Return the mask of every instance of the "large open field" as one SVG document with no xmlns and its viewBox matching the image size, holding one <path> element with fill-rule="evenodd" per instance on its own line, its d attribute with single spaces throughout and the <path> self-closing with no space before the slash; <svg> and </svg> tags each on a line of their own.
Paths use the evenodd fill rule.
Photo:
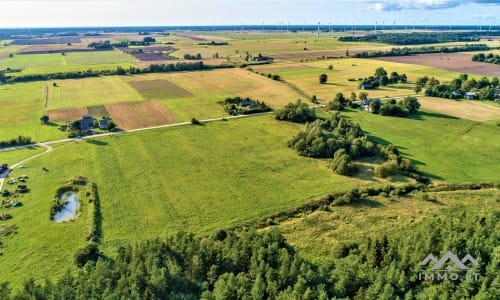
<svg viewBox="0 0 500 300">
<path fill-rule="evenodd" d="M 21 74 L 39 74 L 74 71 L 85 71 L 89 69 L 113 69 L 120 65 L 126 67 L 130 66 L 130 64 L 138 61 L 133 57 L 117 50 L 113 51 L 79 52 L 69 52 L 64 55 L 59 53 L 41 54 L 28 54 L 16 55 L 9 57 L 0 58 L 0 69 L 4 69 L 9 68 L 22 70 Z M 9 46 L 3 49 L 8 49 L 14 46 Z"/>
<path fill-rule="evenodd" d="M 108 255 L 112 247 L 130 241 L 160 236 L 180 230 L 200 233 L 206 233 L 218 228 L 232 226 L 287 209 L 309 201 L 331 191 L 348 189 L 363 182 L 336 175 L 327 168 L 327 162 L 307 159 L 296 155 L 292 150 L 286 147 L 286 142 L 298 129 L 297 125 L 277 122 L 269 116 L 213 123 L 204 126 L 192 126 L 117 136 L 93 141 L 82 141 L 65 146 L 26 164 L 29 168 L 14 171 L 14 176 L 22 172 L 30 177 L 28 184 L 32 192 L 22 198 L 24 207 L 9 211 L 14 217 L 3 225 L 15 224 L 19 227 L 17 235 L 2 239 L 5 245 L 1 250 L 0 267 L 2 278 L 19 284 L 23 279 L 33 275 L 38 280 L 47 275 L 59 276 L 72 266 L 73 252 L 85 242 L 83 235 L 87 211 L 84 206 L 81 216 L 76 221 L 62 224 L 57 224 L 49 220 L 50 203 L 57 188 L 76 175 L 82 175 L 97 183 L 101 200 L 103 249 Z M 0 151 L 0 162 L 5 154 Z M 46 166 L 51 172 L 41 171 Z"/>
<path fill-rule="evenodd" d="M 419 101 L 423 108 L 425 109 L 434 111 L 461 118 L 477 121 L 486 121 L 500 119 L 500 106 L 484 102 L 465 100 L 461 100 L 461 101 L 429 97 L 418 97 Z"/>
<path fill-rule="evenodd" d="M 352 177 L 338 175 L 331 170 L 331 160 L 301 157 L 286 143 L 306 125 L 277 121 L 272 114 L 203 123 L 199 125 L 181 124 L 166 128 L 84 138 L 20 150 L 0 151 L 0 163 L 15 163 L 46 150 L 44 154 L 26 162 L 22 169 L 16 168 L 10 176 L 28 175 L 29 193 L 20 196 L 23 207 L 0 208 L 0 214 L 9 213 L 14 218 L 0 222 L 0 226 L 18 226 L 15 234 L 0 237 L 0 282 L 9 281 L 16 290 L 30 277 L 41 283 L 47 276 L 52 279 L 59 278 L 68 270 L 75 272 L 74 253 L 87 243 L 85 233 L 94 220 L 88 201 L 80 202 L 79 217 L 72 222 L 56 223 L 48 218 L 56 190 L 76 176 L 84 176 L 97 185 L 100 200 L 98 244 L 105 257 L 113 259 L 119 246 L 186 231 L 199 237 L 211 234 L 216 230 L 257 223 L 279 228 L 301 256 L 314 262 L 334 262 L 341 244 L 361 243 L 374 234 L 382 232 L 393 233 L 411 228 L 435 214 L 443 214 L 458 207 L 464 210 L 492 209 L 498 203 L 498 191 L 494 189 L 471 191 L 432 193 L 438 200 L 424 201 L 417 195 L 388 198 L 376 196 L 348 205 L 323 207 L 313 212 L 296 213 L 295 217 L 276 224 L 268 217 L 291 210 L 332 193 L 350 190 L 357 187 L 416 182 L 410 178 L 399 175 L 386 179 L 373 177 L 372 167 L 379 158 L 366 158 L 355 162 L 361 171 Z M 344 58 L 334 59 L 315 59 L 322 56 L 345 56 L 347 49 L 351 55 L 359 51 L 388 49 L 393 46 L 365 43 L 342 43 L 337 39 L 342 33 L 328 34 L 323 32 L 318 40 L 313 32 L 284 33 L 254 32 L 178 32 L 155 36 L 158 40 L 178 49 L 173 55 L 182 58 L 185 53 L 200 53 L 208 60 L 217 52 L 222 61 L 242 62 L 247 53 L 273 56 L 276 60 L 271 64 L 187 72 L 155 73 L 32 82 L 0 85 L 0 140 L 7 140 L 20 135 L 32 136 L 35 141 L 48 141 L 66 138 L 68 133 L 58 130 L 56 123 L 79 119 L 82 114 L 90 113 L 96 118 L 110 116 L 120 129 L 128 130 L 145 127 L 228 116 L 218 101 L 237 96 L 263 101 L 275 110 L 299 99 L 309 103 L 314 94 L 323 105 L 342 92 L 347 98 L 354 90 L 358 95 L 360 79 L 373 75 L 377 67 L 407 75 L 408 83 L 366 91 L 370 97 L 386 98 L 414 95 L 414 81 L 421 76 L 433 76 L 442 82 L 449 82 L 463 72 L 471 73 L 470 78 L 482 78 L 484 69 L 465 64 L 465 54 L 430 56 L 430 62 L 412 56 L 390 60 Z M 344 109 L 340 116 L 358 123 L 370 138 L 382 144 L 392 144 L 434 183 L 499 182 L 500 151 L 500 105 L 493 103 L 418 97 L 422 107 L 419 114 L 404 118 L 375 115 L 365 111 Z M 21 74 L 49 73 L 62 71 L 99 70 L 147 64 L 119 51 L 75 52 L 60 54 L 15 54 L 26 46 L 0 46 L 0 68 L 22 68 Z M 85 37 L 83 44 L 95 40 L 141 40 L 144 36 L 134 32 L 125 33 L 105 33 L 98 37 Z M 228 42 L 230 45 L 198 45 L 211 40 Z M 47 113 L 53 123 L 41 126 L 40 117 Z M 333 113 L 317 107 L 317 116 L 324 117 Z M 318 78 L 321 73 L 328 74 L 328 82 L 320 85 Z M 267 74 L 279 74 L 283 81 L 269 79 Z M 51 47 L 36 45 L 24 49 L 47 49 Z"/>
<path fill-rule="evenodd" d="M 38 141 L 43 140 L 54 139 L 64 137 L 62 133 L 52 126 L 40 126 L 40 118 L 44 113 L 43 102 L 45 91 L 45 82 L 33 82 L 31 83 L 24 83 L 0 85 L 0 105 L 1 109 L 0 118 L 0 140 L 4 140 L 14 138 L 20 135 L 29 136 Z"/>
<path fill-rule="evenodd" d="M 394 144 L 403 154 L 411 159 L 420 170 L 429 174 L 437 181 L 461 182 L 478 181 L 495 181 L 499 179 L 498 170 L 500 159 L 495 153 L 499 151 L 500 139 L 500 126 L 462 119 L 447 115 L 424 110 L 415 118 L 400 118 L 376 115 L 363 111 L 351 111 L 345 114 L 354 121 L 359 122 L 363 129 L 382 142 Z"/>
<path fill-rule="evenodd" d="M 471 60 L 473 53 L 432 53 L 430 54 L 421 54 L 408 56 L 388 57 L 382 57 L 377 59 L 379 60 L 389 62 L 396 62 L 408 64 L 420 65 L 432 67 L 451 71 L 488 76 L 499 77 L 500 75 L 500 67 L 497 65 L 488 63 L 476 62 Z"/>
</svg>

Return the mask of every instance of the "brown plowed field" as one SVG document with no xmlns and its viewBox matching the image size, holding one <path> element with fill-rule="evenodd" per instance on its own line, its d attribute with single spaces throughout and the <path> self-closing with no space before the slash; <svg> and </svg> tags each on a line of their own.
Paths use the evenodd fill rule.
<svg viewBox="0 0 500 300">
<path fill-rule="evenodd" d="M 57 109 L 48 111 L 47 114 L 48 115 L 51 122 L 71 121 L 79 119 L 85 114 L 87 114 L 87 110 L 84 108 L 66 108 L 62 109 Z"/>
<path fill-rule="evenodd" d="M 475 62 L 471 60 L 473 54 L 461 53 L 432 53 L 428 54 L 422 54 L 406 56 L 388 57 L 375 58 L 378 60 L 391 62 L 411 64 L 427 66 L 446 70 L 474 74 L 499 77 L 500 75 L 500 66 L 494 64 Z"/>
<path fill-rule="evenodd" d="M 106 109 L 110 114 L 113 120 L 118 126 L 120 128 L 126 130 L 146 127 L 174 123 L 176 120 L 175 116 L 165 109 L 159 102 L 153 101 L 144 101 L 142 102 L 128 103 L 110 104 L 106 105 Z"/>
</svg>

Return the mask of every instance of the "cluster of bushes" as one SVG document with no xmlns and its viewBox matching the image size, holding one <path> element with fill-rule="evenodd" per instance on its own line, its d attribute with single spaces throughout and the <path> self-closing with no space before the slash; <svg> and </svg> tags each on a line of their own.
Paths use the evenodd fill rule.
<svg viewBox="0 0 500 300">
<path fill-rule="evenodd" d="M 350 243 L 343 243 L 331 251 L 333 263 L 324 261 L 311 262 L 301 257 L 300 252 L 287 242 L 284 236 L 275 229 L 258 232 L 254 229 L 218 230 L 207 236 L 198 237 L 182 232 L 164 239 L 155 239 L 121 246 L 114 250 L 116 254 L 112 261 L 100 253 L 96 244 L 89 244 L 75 253 L 75 263 L 82 268 L 77 272 L 68 272 L 55 282 L 48 280 L 29 280 L 13 292 L 7 283 L 0 283 L 0 294 L 3 299 L 115 299 L 302 299 L 456 299 L 463 298 L 496 299 L 499 292 L 496 282 L 499 261 L 495 248 L 497 244 L 496 229 L 498 216 L 493 211 L 455 206 L 448 210 L 446 214 L 433 214 L 416 224 L 386 233 L 377 231 L 368 238 L 362 238 Z M 420 280 L 418 274 L 421 269 L 420 263 L 430 252 L 439 257 L 451 249 L 461 259 L 470 253 L 481 265 L 472 267 L 468 272 L 476 272 L 481 274 L 473 280 L 464 275 L 452 280 Z M 346 200 L 358 198 L 369 191 L 357 190 L 346 196 Z M 387 193 L 396 189 L 389 188 L 378 193 Z"/>
<path fill-rule="evenodd" d="M 286 105 L 281 109 L 275 111 L 275 118 L 278 120 L 287 121 L 297 123 L 303 123 L 310 122 L 316 120 L 316 113 L 314 109 L 309 107 L 308 103 L 303 103 L 300 99 L 295 103 L 290 103 Z"/>
<path fill-rule="evenodd" d="M 406 83 L 408 79 L 407 78 L 406 74 L 399 74 L 395 71 L 391 72 L 390 76 L 388 76 L 388 72 L 382 67 L 380 67 L 375 70 L 374 76 L 371 76 L 362 80 L 360 84 L 360 88 L 366 88 L 368 84 L 368 88 L 376 88 L 380 86 L 380 85 L 385 86 L 389 84 Z"/>
<path fill-rule="evenodd" d="M 223 105 L 224 109 L 227 113 L 231 115 L 250 114 L 266 112 L 271 111 L 271 108 L 264 103 L 258 100 L 253 100 L 248 97 L 244 98 L 238 97 L 232 98 L 227 98 L 223 101 L 220 101 L 219 104 Z"/>
<path fill-rule="evenodd" d="M 18 76 L 2 76 L 0 71 L 0 82 L 17 82 L 40 81 L 59 79 L 69 79 L 93 77 L 103 76 L 136 74 L 153 73 L 157 73 L 200 70 L 211 68 L 216 68 L 212 66 L 210 67 L 205 66 L 202 61 L 194 62 L 189 63 L 183 62 L 179 62 L 175 64 L 151 64 L 150 66 L 143 68 L 139 68 L 132 66 L 125 68 L 119 66 L 114 70 L 104 70 L 98 71 L 90 69 L 86 71 L 63 72 L 48 74 L 30 74 Z"/>
<path fill-rule="evenodd" d="M 391 116 L 403 117 L 407 117 L 410 115 L 417 114 L 420 107 L 420 102 L 419 104 L 417 97 L 408 96 L 398 102 L 394 98 L 386 102 L 377 109 L 372 109 L 372 113 L 378 113 L 382 115 Z"/>
<path fill-rule="evenodd" d="M 468 74 L 461 74 L 459 78 L 453 79 L 449 84 L 442 84 L 437 80 L 433 78 L 429 78 L 426 76 L 418 79 L 416 83 L 416 91 L 426 87 L 425 94 L 427 96 L 455 99 L 460 99 L 465 97 L 467 92 L 470 92 L 470 98 L 485 100 L 495 100 L 498 96 L 495 91 L 500 85 L 498 77 L 495 77 L 489 80 L 485 76 L 478 81 L 472 78 L 468 79 Z"/>
<path fill-rule="evenodd" d="M 201 54 L 199 53 L 195 54 L 197 55 L 190 54 L 186 54 L 188 53 L 184 54 L 184 56 L 183 56 L 185 60 L 201 60 L 202 58 Z"/>
<path fill-rule="evenodd" d="M 379 153 L 383 156 L 386 161 L 380 165 L 376 166 L 374 169 L 374 174 L 378 177 L 385 178 L 399 174 L 408 175 L 415 171 L 411 164 L 410 160 L 402 157 L 396 147 L 392 145 L 383 146 L 377 144 Z"/>
<path fill-rule="evenodd" d="M 88 48 L 101 49 L 99 50 L 106 49 L 111 49 L 115 47 L 119 47 L 140 46 L 148 46 L 156 42 L 156 39 L 152 37 L 144 37 L 142 41 L 130 41 L 126 40 L 115 43 L 112 43 L 108 40 L 101 42 L 92 42 L 87 46 Z"/>
<path fill-rule="evenodd" d="M 453 42 L 476 42 L 480 40 L 482 33 L 472 32 L 454 32 L 450 33 L 432 32 L 413 32 L 411 33 L 380 33 L 361 36 L 347 36 L 339 37 L 339 41 L 348 42 L 375 42 L 396 45 L 408 45 L 427 44 Z"/>
<path fill-rule="evenodd" d="M 288 146 L 296 151 L 299 155 L 308 157 L 319 158 L 332 158 L 337 150 L 344 149 L 352 159 L 356 159 L 360 157 L 374 154 L 375 144 L 369 141 L 358 124 L 340 117 L 340 113 L 335 113 L 328 119 L 317 119 L 311 123 L 307 123 L 305 129 L 299 133 L 288 142 Z"/>
<path fill-rule="evenodd" d="M 199 45 L 203 45 L 214 46 L 218 46 L 229 45 L 229 43 L 225 41 L 213 41 L 209 42 L 201 42 L 197 44 Z"/>
<path fill-rule="evenodd" d="M 500 64 L 500 55 L 496 55 L 492 53 L 486 54 L 482 53 L 478 53 L 478 54 L 473 55 L 472 60 L 473 61 L 490 63 L 495 64 Z"/>
<path fill-rule="evenodd" d="M 387 51 L 377 50 L 360 52 L 355 55 L 356 58 L 380 57 L 389 56 L 405 56 L 414 54 L 435 53 L 451 53 L 455 52 L 478 51 L 484 51 L 491 50 L 491 48 L 484 44 L 465 44 L 464 46 L 446 47 L 427 46 L 417 47 L 413 47 L 393 48 Z"/>
<path fill-rule="evenodd" d="M 5 147 L 11 147 L 25 145 L 33 144 L 32 138 L 31 137 L 19 135 L 17 138 L 15 138 L 8 140 L 4 140 L 0 141 L 0 148 Z"/>
<path fill-rule="evenodd" d="M 100 238 L 101 234 L 101 221 L 100 200 L 96 183 L 91 183 L 90 190 L 86 193 L 88 209 L 87 219 L 85 233 L 85 240 L 92 242 L 98 242 Z"/>
</svg>

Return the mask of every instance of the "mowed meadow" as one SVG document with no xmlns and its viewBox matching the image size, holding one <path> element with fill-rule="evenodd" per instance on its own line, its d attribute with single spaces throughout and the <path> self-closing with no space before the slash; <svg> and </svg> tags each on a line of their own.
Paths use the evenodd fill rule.
<svg viewBox="0 0 500 300">
<path fill-rule="evenodd" d="M 26 163 L 27 169 L 16 169 L 12 176 L 28 175 L 29 194 L 22 197 L 23 207 L 9 210 L 14 217 L 1 225 L 17 224 L 17 234 L 1 238 L 4 245 L 0 259 L 0 271 L 3 279 L 19 284 L 29 276 L 39 280 L 48 274 L 57 278 L 68 269 L 72 269 L 73 253 L 85 243 L 84 232 L 87 209 L 84 202 L 79 218 L 72 222 L 57 224 L 49 220 L 49 209 L 56 190 L 74 176 L 81 175 L 96 183 L 99 190 L 102 218 L 102 249 L 106 255 L 113 255 L 114 246 L 137 240 L 159 237 L 181 230 L 202 234 L 252 221 L 308 202 L 333 191 L 346 190 L 369 182 L 336 175 L 328 167 L 328 162 L 300 157 L 286 146 L 286 141 L 299 130 L 299 125 L 275 121 L 271 116 L 215 122 L 202 126 L 191 126 L 114 136 L 107 138 L 70 143 L 32 161 Z M 0 151 L 0 161 L 11 158 Z M 42 167 L 48 168 L 49 172 L 43 172 Z"/>
</svg>

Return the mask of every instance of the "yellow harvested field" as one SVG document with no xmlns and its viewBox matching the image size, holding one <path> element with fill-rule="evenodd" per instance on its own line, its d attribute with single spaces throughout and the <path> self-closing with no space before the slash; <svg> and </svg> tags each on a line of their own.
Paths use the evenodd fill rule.
<svg viewBox="0 0 500 300">
<path fill-rule="evenodd" d="M 497 119 L 500 119 L 500 106 L 490 105 L 478 101 L 464 100 L 460 101 L 429 97 L 422 97 L 418 99 L 423 109 L 435 111 L 457 117 L 477 121 L 485 121 Z"/>
</svg>

